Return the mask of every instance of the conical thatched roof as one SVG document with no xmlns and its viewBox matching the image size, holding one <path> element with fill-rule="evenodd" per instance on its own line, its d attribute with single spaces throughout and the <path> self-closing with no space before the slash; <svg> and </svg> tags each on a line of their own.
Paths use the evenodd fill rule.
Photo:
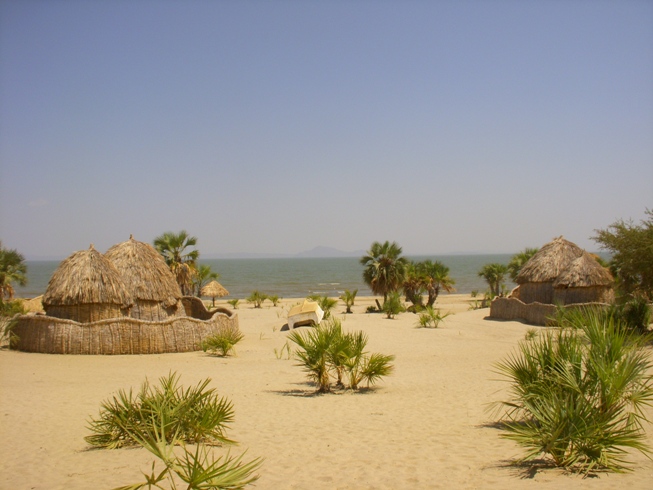
<svg viewBox="0 0 653 490">
<path fill-rule="evenodd" d="M 574 288 L 604 286 L 611 286 L 613 283 L 613 278 L 611 274 L 607 269 L 600 265 L 596 259 L 590 254 L 585 251 L 582 255 L 574 260 L 567 269 L 560 274 L 553 284 L 554 287 L 570 287 Z"/>
<path fill-rule="evenodd" d="M 118 271 L 109 260 L 97 251 L 91 243 L 90 249 L 76 252 L 62 262 L 52 275 L 42 301 L 44 307 L 51 306 L 66 306 L 90 304 L 113 304 L 125 308 L 133 305 L 133 300 Z"/>
<path fill-rule="evenodd" d="M 163 303 L 167 307 L 175 305 L 182 295 L 178 284 L 173 274 L 163 258 L 151 245 L 143 242 L 137 241 L 131 236 L 129 240 L 113 246 L 105 253 L 105 257 L 111 262 L 120 273 L 125 284 L 135 300 L 155 301 Z"/>
<path fill-rule="evenodd" d="M 229 295 L 229 293 L 221 284 L 214 280 L 213 280 L 201 289 L 201 295 L 209 297 L 221 297 Z"/>
<path fill-rule="evenodd" d="M 580 247 L 560 236 L 543 246 L 521 269 L 519 274 L 516 279 L 517 284 L 531 283 L 552 282 L 564 271 L 570 266 L 573 261 L 585 253 Z"/>
</svg>

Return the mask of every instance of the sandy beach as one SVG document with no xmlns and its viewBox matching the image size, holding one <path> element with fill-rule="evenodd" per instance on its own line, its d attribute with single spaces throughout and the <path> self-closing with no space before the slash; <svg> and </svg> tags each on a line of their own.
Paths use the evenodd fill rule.
<svg viewBox="0 0 653 490">
<path fill-rule="evenodd" d="M 634 472 L 586 478 L 550 468 L 531 475 L 509 464 L 522 453 L 517 445 L 501 438 L 487 405 L 503 398 L 507 386 L 493 371 L 493 365 L 507 355 L 532 327 L 518 322 L 498 322 L 485 319 L 490 310 L 469 310 L 469 295 L 441 295 L 436 306 L 452 313 L 438 329 L 416 329 L 417 316 L 406 312 L 389 321 L 384 315 L 364 313 L 373 298 L 358 298 L 352 314 L 346 315 L 341 301 L 334 311 L 347 330 L 363 330 L 368 334 L 370 351 L 396 355 L 394 375 L 383 379 L 373 390 L 314 396 L 314 389 L 294 360 L 274 355 L 287 342 L 286 313 L 298 299 L 283 300 L 276 308 L 268 302 L 259 310 L 244 302 L 237 311 L 244 340 L 238 345 L 236 357 L 219 358 L 200 352 L 177 354 L 126 356 L 69 356 L 0 351 L 0 489 L 107 489 L 142 481 L 141 470 L 148 471 L 154 458 L 145 449 L 89 450 L 85 440 L 87 419 L 98 414 L 100 403 L 121 389 L 138 388 L 145 378 L 156 382 L 171 371 L 179 372 L 183 386 L 193 385 L 208 376 L 219 393 L 233 401 L 236 419 L 227 435 L 240 443 L 230 450 L 236 455 L 247 449 L 247 458 L 264 457 L 255 489 L 474 489 L 571 488 L 575 489 L 652 488 L 653 462 L 639 453 L 630 454 Z M 653 446 L 653 426 L 648 425 L 648 443 Z M 216 448 L 216 454 L 226 454 L 225 448 Z M 646 414 L 653 420 L 653 409 Z"/>
</svg>

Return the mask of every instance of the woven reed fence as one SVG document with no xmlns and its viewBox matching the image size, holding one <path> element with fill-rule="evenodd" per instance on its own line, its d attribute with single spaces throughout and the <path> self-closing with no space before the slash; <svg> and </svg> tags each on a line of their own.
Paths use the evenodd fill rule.
<svg viewBox="0 0 653 490">
<path fill-rule="evenodd" d="M 44 315 L 22 315 L 17 318 L 17 323 L 13 330 L 19 338 L 15 348 L 22 351 L 58 354 L 88 354 L 92 355 L 149 354 L 196 351 L 201 350 L 201 342 L 207 337 L 226 327 L 239 328 L 237 315 L 233 312 L 215 312 L 209 319 L 204 320 L 188 317 L 175 317 L 164 321 L 152 322 L 125 317 L 105 320 L 89 323 L 79 323 L 71 320 L 55 318 Z"/>
<path fill-rule="evenodd" d="M 544 304 L 536 302 L 527 304 L 516 298 L 497 297 L 492 302 L 490 306 L 490 318 L 504 320 L 519 320 L 529 324 L 543 326 L 550 323 L 550 319 L 555 317 L 556 313 L 556 306 L 552 304 Z M 610 306 L 605 303 L 591 302 L 593 303 L 584 303 L 565 305 L 562 307 L 567 308 L 595 307 L 602 308 Z"/>
</svg>

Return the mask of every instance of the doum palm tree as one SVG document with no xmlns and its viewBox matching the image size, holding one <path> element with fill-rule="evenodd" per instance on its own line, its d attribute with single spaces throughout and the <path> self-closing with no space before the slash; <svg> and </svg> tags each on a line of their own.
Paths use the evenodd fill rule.
<svg viewBox="0 0 653 490">
<path fill-rule="evenodd" d="M 12 301 L 14 293 L 13 282 L 23 287 L 27 282 L 27 268 L 24 262 L 24 256 L 13 249 L 6 249 L 2 247 L 2 242 L 0 242 L 0 303 L 6 298 Z"/>
<path fill-rule="evenodd" d="M 199 250 L 186 251 L 187 248 L 196 246 L 197 242 L 197 238 L 193 236 L 189 236 L 185 229 L 178 233 L 170 232 L 166 232 L 154 239 L 154 246 L 158 252 L 162 254 L 166 262 L 174 274 L 183 294 L 186 295 L 191 295 L 193 290 L 193 278 L 195 274 L 196 266 L 196 262 L 199 257 Z"/>
<path fill-rule="evenodd" d="M 402 248 L 395 242 L 384 241 L 384 243 L 374 242 L 365 256 L 360 259 L 360 263 L 364 266 L 363 277 L 364 281 L 368 284 L 375 295 L 383 295 L 385 305 L 389 293 L 397 291 L 402 286 L 405 276 L 408 264 L 408 260 L 401 256 L 402 252 Z"/>
<path fill-rule="evenodd" d="M 441 290 L 448 292 L 455 292 L 454 285 L 456 281 L 449 277 L 449 268 L 438 261 L 426 260 L 417 264 L 418 268 L 423 279 L 425 288 L 428 295 L 427 307 L 433 306 Z"/>
<path fill-rule="evenodd" d="M 501 291 L 501 287 L 504 283 L 505 276 L 508 272 L 508 267 L 505 265 L 497 263 L 491 263 L 483 266 L 481 270 L 478 272 L 478 276 L 484 278 L 490 287 L 490 294 L 494 297 L 499 295 Z"/>
</svg>

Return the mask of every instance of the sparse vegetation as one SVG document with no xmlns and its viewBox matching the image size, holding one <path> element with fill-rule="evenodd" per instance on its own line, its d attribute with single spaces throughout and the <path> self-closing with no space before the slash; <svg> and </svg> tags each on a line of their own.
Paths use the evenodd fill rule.
<svg viewBox="0 0 653 490">
<path fill-rule="evenodd" d="M 345 303 L 347 315 L 352 313 L 351 307 L 354 306 L 355 299 L 358 292 L 358 288 L 353 291 L 345 290 L 343 294 L 339 298 Z"/>
<path fill-rule="evenodd" d="M 233 411 L 231 403 L 225 399 L 218 398 L 213 389 L 206 389 L 211 379 L 202 380 L 195 388 L 184 389 L 177 386 L 178 376 L 172 372 L 167 378 L 161 378 L 161 387 L 152 388 L 146 380 L 137 398 L 130 392 L 120 391 L 117 397 L 102 404 L 100 418 L 91 420 L 90 427 L 94 434 L 85 438 L 88 443 L 97 448 L 116 448 L 124 446 L 139 445 L 150 452 L 164 464 L 164 470 L 156 470 L 154 461 L 151 473 L 144 473 L 146 482 L 120 487 L 115 490 L 133 490 L 148 488 L 166 488 L 160 485 L 166 484 L 172 490 L 183 484 L 187 490 L 241 488 L 259 478 L 254 473 L 263 461 L 259 458 L 243 463 L 243 455 L 233 457 L 229 455 L 215 459 L 207 445 L 218 442 L 231 443 L 224 435 L 224 429 L 233 419 Z M 188 442 L 196 444 L 195 451 L 190 450 L 185 446 Z M 174 451 L 175 446 L 181 446 L 181 451 Z"/>
<path fill-rule="evenodd" d="M 642 408 L 653 401 L 653 380 L 649 373 L 652 366 L 648 352 L 641 349 L 642 337 L 634 334 L 613 316 L 590 310 L 569 310 L 558 319 L 565 328 L 546 331 L 534 338 L 520 342 L 517 351 L 496 367 L 511 383 L 510 398 L 500 404 L 504 408 L 503 423 L 506 438 L 513 440 L 526 449 L 525 462 L 538 458 L 544 453 L 554 465 L 585 473 L 599 471 L 620 471 L 627 469 L 626 450 L 633 449 L 649 454 L 643 426 L 647 421 Z"/>
<path fill-rule="evenodd" d="M 484 278 L 488 284 L 490 289 L 490 297 L 493 298 L 500 295 L 503 291 L 505 287 L 505 277 L 508 272 L 508 267 L 505 265 L 497 263 L 491 263 L 483 266 L 477 275 Z"/>
<path fill-rule="evenodd" d="M 388 319 L 393 319 L 397 314 L 407 311 L 398 292 L 394 292 L 389 294 L 383 306 L 383 312 L 386 313 Z"/>
<path fill-rule="evenodd" d="M 222 357 L 228 356 L 231 353 L 235 354 L 235 345 L 245 337 L 238 328 L 231 325 L 222 325 L 216 333 L 206 338 L 202 343 L 202 348 L 204 352 L 210 351 L 212 353 Z"/>
<path fill-rule="evenodd" d="M 254 308 L 261 308 L 263 303 L 268 297 L 267 295 L 257 290 L 254 290 L 247 299 L 247 302 L 254 305 Z"/>
<path fill-rule="evenodd" d="M 227 303 L 231 305 L 234 309 L 238 309 L 239 301 L 241 300 L 237 299 L 231 299 L 233 300 L 228 300 Z"/>
<path fill-rule="evenodd" d="M 281 299 L 278 295 L 269 295 L 268 294 L 267 299 L 271 301 L 274 307 L 276 307 Z"/>
<path fill-rule="evenodd" d="M 419 317 L 417 327 L 422 328 L 438 328 L 440 324 L 444 319 L 450 315 L 450 313 L 441 314 L 440 310 L 431 306 L 427 306 L 423 311 L 419 313 Z"/>
<path fill-rule="evenodd" d="M 383 377 L 392 374 L 394 355 L 373 354 L 369 355 L 365 352 L 367 337 L 363 332 L 343 333 L 340 320 L 333 318 L 331 320 L 304 332 L 294 331 L 289 335 L 289 340 L 295 343 L 299 348 L 295 353 L 296 358 L 307 373 L 310 379 L 316 383 L 318 392 L 322 393 L 331 392 L 331 378 L 335 379 L 337 387 L 344 387 L 344 377 L 349 381 L 349 387 L 353 390 L 359 389 L 360 383 L 366 381 L 368 387 Z"/>
<path fill-rule="evenodd" d="M 218 397 L 214 389 L 207 387 L 212 380 L 206 379 L 193 387 L 185 389 L 178 385 L 179 375 L 171 373 L 166 377 L 160 378 L 160 386 L 152 386 L 147 379 L 135 396 L 131 389 L 127 391 L 121 390 L 115 396 L 101 404 L 99 417 L 90 420 L 88 427 L 93 434 L 84 438 L 92 447 L 113 449 L 125 446 L 132 446 L 140 442 L 132 436 L 137 433 L 142 438 L 165 441 L 168 445 L 177 442 L 197 443 L 204 442 L 211 444 L 234 442 L 226 438 L 225 430 L 233 420 L 233 406 L 227 399 Z"/>
</svg>

